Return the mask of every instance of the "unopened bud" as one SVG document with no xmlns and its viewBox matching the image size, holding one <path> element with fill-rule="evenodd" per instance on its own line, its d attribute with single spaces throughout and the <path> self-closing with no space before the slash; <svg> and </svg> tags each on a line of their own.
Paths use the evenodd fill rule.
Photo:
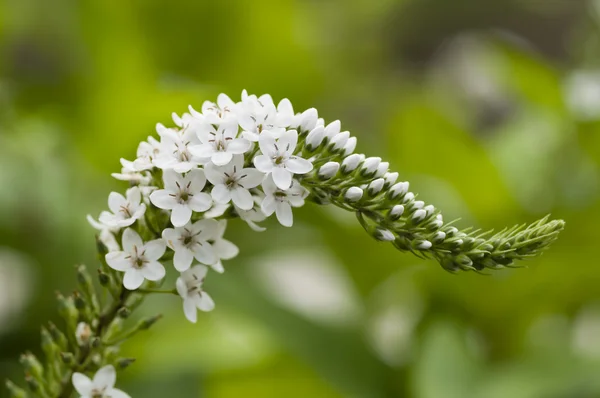
<svg viewBox="0 0 600 398">
<path fill-rule="evenodd" d="M 56 325 L 51 322 L 49 322 L 48 327 L 50 333 L 55 343 L 62 349 L 66 349 L 67 345 L 68 342 L 66 337 L 56 326 Z"/>
<path fill-rule="evenodd" d="M 432 243 L 431 242 L 427 240 L 424 240 L 417 243 L 416 248 L 420 250 L 427 250 L 431 248 L 432 247 Z"/>
<path fill-rule="evenodd" d="M 376 178 L 382 177 L 386 174 L 389 169 L 389 162 L 382 162 L 378 165 L 377 170 L 374 176 Z"/>
<path fill-rule="evenodd" d="M 346 131 L 335 135 L 331 140 L 332 150 L 337 151 L 343 149 L 344 146 L 350 137 L 350 132 Z"/>
<path fill-rule="evenodd" d="M 342 161 L 341 170 L 343 174 L 347 174 L 355 170 L 358 166 L 364 159 L 364 155 L 360 154 L 353 154 L 348 156 Z"/>
<path fill-rule="evenodd" d="M 30 375 L 26 375 L 25 379 L 27 386 L 31 392 L 36 393 L 40 392 L 40 384 L 35 378 Z"/>
<path fill-rule="evenodd" d="M 110 276 L 102 271 L 103 270 L 98 269 L 98 277 L 99 281 L 102 286 L 106 286 L 110 284 L 111 280 Z"/>
<path fill-rule="evenodd" d="M 382 189 L 384 185 L 385 181 L 383 178 L 378 178 L 370 183 L 368 187 L 368 191 L 369 195 L 373 196 L 379 193 Z"/>
<path fill-rule="evenodd" d="M 424 207 L 424 210 L 427 212 L 427 216 L 429 216 L 435 212 L 435 207 L 432 205 L 428 205 Z"/>
<path fill-rule="evenodd" d="M 314 151 L 322 142 L 324 138 L 324 130 L 323 126 L 318 126 L 313 129 L 310 132 L 307 136 L 306 141 L 306 146 L 309 151 Z"/>
<path fill-rule="evenodd" d="M 136 359 L 134 358 L 120 358 L 116 360 L 116 365 L 118 369 L 122 369 L 121 370 L 126 368 L 136 361 Z"/>
<path fill-rule="evenodd" d="M 152 326 L 159 320 L 164 316 L 160 314 L 141 320 L 138 324 L 138 329 L 141 330 L 146 330 L 150 328 Z"/>
<path fill-rule="evenodd" d="M 425 205 L 424 201 L 414 201 L 412 204 L 412 208 L 418 209 L 422 209 Z"/>
<path fill-rule="evenodd" d="M 396 183 L 396 181 L 399 175 L 397 172 L 387 172 L 383 177 L 385 180 L 385 187 L 389 187 Z"/>
<path fill-rule="evenodd" d="M 60 355 L 61 359 L 64 364 L 69 365 L 73 363 L 74 359 L 74 357 L 72 353 L 68 352 L 61 352 Z"/>
<path fill-rule="evenodd" d="M 44 380 L 44 370 L 42 365 L 39 361 L 33 354 L 28 352 L 20 356 L 20 364 L 24 367 L 25 371 L 39 381 Z"/>
<path fill-rule="evenodd" d="M 346 156 L 354 152 L 355 149 L 357 144 L 357 138 L 355 137 L 350 137 L 346 143 L 343 148 L 343 155 Z"/>
<path fill-rule="evenodd" d="M 390 189 L 390 195 L 392 199 L 393 199 L 400 196 L 404 196 L 408 191 L 409 187 L 409 183 L 407 182 L 398 182 L 400 183 L 395 183 Z"/>
<path fill-rule="evenodd" d="M 314 129 L 317 125 L 318 113 L 315 108 L 310 108 L 302 113 L 300 117 L 300 126 L 303 132 L 310 131 Z"/>
<path fill-rule="evenodd" d="M 341 129 L 341 121 L 340 123 L 339 119 L 328 124 L 324 129 L 324 136 L 328 138 L 330 140 L 338 134 L 340 133 Z"/>
<path fill-rule="evenodd" d="M 90 327 L 87 323 L 83 322 L 80 322 L 77 326 L 75 334 L 76 340 L 79 345 L 82 346 L 88 345 L 90 341 L 90 339 L 92 335 L 92 331 Z"/>
<path fill-rule="evenodd" d="M 9 392 L 10 398 L 27 398 L 28 396 L 27 392 L 23 389 L 16 385 L 11 381 L 10 380 L 6 380 L 5 385 Z"/>
<path fill-rule="evenodd" d="M 363 195 L 363 191 L 361 188 L 357 187 L 352 187 L 347 190 L 345 194 L 345 198 L 349 201 L 354 202 L 352 201 L 357 201 L 361 199 Z"/>
<path fill-rule="evenodd" d="M 446 237 L 446 234 L 442 231 L 438 231 L 434 236 L 432 239 L 434 242 L 439 243 L 444 241 Z"/>
<path fill-rule="evenodd" d="M 375 234 L 374 236 L 377 240 L 384 241 L 391 241 L 395 240 L 395 238 L 394 234 L 390 231 L 386 229 L 377 229 Z"/>
<path fill-rule="evenodd" d="M 333 177 L 338 171 L 340 168 L 340 164 L 337 162 L 328 162 L 321 166 L 321 167 L 318 172 L 319 177 L 323 178 L 324 179 L 329 179 Z"/>
<path fill-rule="evenodd" d="M 421 221 L 426 217 L 426 213 L 424 210 L 420 209 L 415 211 L 412 217 L 413 222 L 417 223 Z"/>
<path fill-rule="evenodd" d="M 394 220 L 395 220 L 401 217 L 404 212 L 405 209 L 403 205 L 394 205 L 390 211 L 389 216 Z"/>
<path fill-rule="evenodd" d="M 368 176 L 373 175 L 377 172 L 377 168 L 378 168 L 381 162 L 381 158 L 377 157 L 370 157 L 365 159 L 362 165 L 362 167 L 361 174 L 364 176 Z"/>
</svg>

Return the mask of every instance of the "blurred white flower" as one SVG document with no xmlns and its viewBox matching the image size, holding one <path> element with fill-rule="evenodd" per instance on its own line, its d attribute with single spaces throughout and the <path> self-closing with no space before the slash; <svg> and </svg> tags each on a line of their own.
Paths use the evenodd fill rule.
<svg viewBox="0 0 600 398">
<path fill-rule="evenodd" d="M 209 241 L 217 238 L 219 231 L 219 225 L 217 221 L 213 219 L 205 219 L 192 223 L 187 223 L 184 227 L 169 228 L 163 229 L 162 236 L 169 248 L 175 251 L 173 262 L 176 269 L 181 272 L 185 271 L 189 269 L 194 259 L 204 264 L 211 265 L 216 263 L 219 258 Z"/>
<path fill-rule="evenodd" d="M 81 373 L 77 372 L 73 373 L 72 378 L 72 382 L 75 389 L 80 395 L 81 398 L 130 398 L 130 396 L 121 390 L 114 388 L 116 381 L 116 370 L 112 365 L 108 365 L 99 369 L 94 376 L 93 380 Z"/>
<path fill-rule="evenodd" d="M 105 211 L 100 214 L 99 218 L 99 222 L 110 227 L 116 227 L 120 228 L 129 226 L 142 217 L 146 210 L 146 205 L 142 203 L 142 198 L 140 189 L 137 187 L 132 187 L 126 191 L 126 197 L 116 192 L 110 192 L 108 200 L 108 205 L 112 213 Z"/>
<path fill-rule="evenodd" d="M 197 310 L 206 311 L 211 311 L 215 305 L 213 300 L 207 293 L 202 290 L 202 285 L 208 269 L 205 265 L 196 265 L 181 274 L 176 283 L 176 287 L 178 294 L 182 297 L 183 301 L 184 314 L 190 322 L 196 323 L 197 319 Z"/>
</svg>

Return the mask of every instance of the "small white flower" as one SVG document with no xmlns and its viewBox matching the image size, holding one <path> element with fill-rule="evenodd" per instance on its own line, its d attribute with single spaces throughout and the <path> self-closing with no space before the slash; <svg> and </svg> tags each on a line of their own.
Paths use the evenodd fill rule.
<svg viewBox="0 0 600 398">
<path fill-rule="evenodd" d="M 133 165 L 134 170 L 139 171 L 151 170 L 154 167 L 153 160 L 160 156 L 162 148 L 161 142 L 157 141 L 153 136 L 149 136 L 147 141 L 142 141 L 139 145 L 137 151 L 137 158 L 133 161 Z"/>
<path fill-rule="evenodd" d="M 76 340 L 79 346 L 83 346 L 88 344 L 92 335 L 92 331 L 90 327 L 87 323 L 83 322 L 79 322 L 76 328 L 75 334 Z"/>
<path fill-rule="evenodd" d="M 212 197 L 216 203 L 222 204 L 226 204 L 231 201 L 238 207 L 244 210 L 250 210 L 254 204 L 252 196 L 249 189 L 259 186 L 265 175 L 255 168 L 243 168 L 244 158 L 242 155 L 236 155 L 230 163 L 225 166 L 220 167 L 210 164 L 206 166 L 205 171 L 206 177 L 214 186 L 211 192 Z"/>
<path fill-rule="evenodd" d="M 179 227 L 183 226 L 189 222 L 193 211 L 198 212 L 203 212 L 209 209 L 213 203 L 210 195 L 202 192 L 206 182 L 206 178 L 202 169 L 193 169 L 184 176 L 172 170 L 165 170 L 163 174 L 164 189 L 154 191 L 150 196 L 151 202 L 157 207 L 163 209 L 172 210 L 171 217 L 171 222 L 175 227 Z"/>
<path fill-rule="evenodd" d="M 154 240 L 144 243 L 139 235 L 132 228 L 128 228 L 123 232 L 122 243 L 123 251 L 115 251 L 106 254 L 105 258 L 108 265 L 112 268 L 118 271 L 125 272 L 123 280 L 123 285 L 129 290 L 134 290 L 140 287 L 145 279 L 152 281 L 157 281 L 162 279 L 165 275 L 165 269 L 162 264 L 158 261 L 163 255 L 166 249 L 165 241 L 161 239 Z"/>
<path fill-rule="evenodd" d="M 208 241 L 217 238 L 219 225 L 217 221 L 213 219 L 204 219 L 198 221 L 193 224 L 189 223 L 182 227 L 164 229 L 162 233 L 163 238 L 171 249 L 175 251 L 173 262 L 176 269 L 181 272 L 185 271 L 190 268 L 194 258 L 201 263 L 211 265 L 216 263 L 219 259 L 213 247 Z"/>
<path fill-rule="evenodd" d="M 311 171 L 313 167 L 311 162 L 293 154 L 297 144 L 298 134 L 295 130 L 289 130 L 282 134 L 280 138 L 276 140 L 270 132 L 266 131 L 262 133 L 259 140 L 259 144 L 262 154 L 254 158 L 254 165 L 259 171 L 272 175 L 273 180 L 278 188 L 285 190 L 291 186 L 293 174 L 305 174 Z"/>
<path fill-rule="evenodd" d="M 116 369 L 111 365 L 107 365 L 98 370 L 94 376 L 93 380 L 81 373 L 75 372 L 72 376 L 72 382 L 75 389 L 80 396 L 80 398 L 130 398 L 130 396 L 121 390 L 114 388 L 116 381 Z"/>
<path fill-rule="evenodd" d="M 202 162 L 194 157 L 190 151 L 191 146 L 199 144 L 196 134 L 190 129 L 186 129 L 183 134 L 170 130 L 164 132 L 161 138 L 162 151 L 159 156 L 153 160 L 153 164 L 157 167 L 164 170 L 171 169 L 179 173 L 185 173 L 198 166 Z"/>
<path fill-rule="evenodd" d="M 208 159 L 218 166 L 223 166 L 229 163 L 232 159 L 233 155 L 243 154 L 251 148 L 252 143 L 244 138 L 237 138 L 238 125 L 229 123 L 219 124 L 215 130 L 215 125 L 209 125 L 205 128 L 198 131 L 198 136 L 202 144 L 190 146 L 191 153 L 200 158 L 204 159 Z"/>
<path fill-rule="evenodd" d="M 208 294 L 202 290 L 202 285 L 208 269 L 206 266 L 200 265 L 196 265 L 182 273 L 176 282 L 176 287 L 178 294 L 182 297 L 183 301 L 184 314 L 190 322 L 196 323 L 197 319 L 197 310 L 206 311 L 211 311 L 215 306 L 214 302 Z"/>
<path fill-rule="evenodd" d="M 218 95 L 216 103 L 209 101 L 205 101 L 202 106 L 202 114 L 193 109 L 190 104 L 189 109 L 192 115 L 196 118 L 206 122 L 209 124 L 219 124 L 224 121 L 231 122 L 235 117 L 237 106 L 226 94 L 222 93 Z"/>
<path fill-rule="evenodd" d="M 220 273 L 224 273 L 224 268 L 222 264 L 221 260 L 229 260 L 235 257 L 239 254 L 239 248 L 234 244 L 230 241 L 223 238 L 226 228 L 227 224 L 227 220 L 219 220 L 217 230 L 216 236 L 211 243 L 216 255 L 219 259 L 216 263 L 211 265 L 214 270 Z"/>
<path fill-rule="evenodd" d="M 291 103 L 288 99 L 281 100 L 276 109 L 270 96 L 262 96 L 258 98 L 251 96 L 242 101 L 239 116 L 239 124 L 243 130 L 243 137 L 251 141 L 255 142 L 259 141 L 259 137 L 262 132 L 267 130 L 277 137 L 283 133 L 288 126 L 292 123 L 294 116 L 293 109 Z"/>
<path fill-rule="evenodd" d="M 141 193 L 139 187 L 132 187 L 126 191 L 126 197 L 116 192 L 110 192 L 108 200 L 108 205 L 112 213 L 105 211 L 101 213 L 99 219 L 100 223 L 104 224 L 110 227 L 116 227 L 120 228 L 129 226 L 142 217 L 146 210 L 146 205 L 141 203 L 142 199 Z"/>
<path fill-rule="evenodd" d="M 292 207 L 300 207 L 304 204 L 304 200 L 309 192 L 295 180 L 293 180 L 289 189 L 285 190 L 278 188 L 272 178 L 267 178 L 262 184 L 265 195 L 266 195 L 261 205 L 261 209 L 266 216 L 269 216 L 275 212 L 278 220 L 283 226 L 290 227 L 293 225 L 293 218 Z"/>
</svg>

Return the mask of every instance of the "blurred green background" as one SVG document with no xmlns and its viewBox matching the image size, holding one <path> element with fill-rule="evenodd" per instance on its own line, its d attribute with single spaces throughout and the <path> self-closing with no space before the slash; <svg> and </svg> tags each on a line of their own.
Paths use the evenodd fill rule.
<svg viewBox="0 0 600 398">
<path fill-rule="evenodd" d="M 265 233 L 254 233 L 242 221 L 232 222 L 227 234 L 241 249 L 240 257 L 226 263 L 225 275 L 210 275 L 205 286 L 218 305 L 195 325 L 186 323 L 179 298 L 153 298 L 144 306 L 147 314 L 165 313 L 160 325 L 124 346 L 124 353 L 139 360 L 119 376 L 118 386 L 135 397 L 290 397 L 543 398 L 600 396 L 600 234 L 600 1 L 568 0 L 271 0 L 236 1 L 92 0 L 1 0 L 0 5 L 0 378 L 20 378 L 19 353 L 38 346 L 40 323 L 55 318 L 54 290 L 70 291 L 75 286 L 73 266 L 80 263 L 96 266 L 94 232 L 84 218 L 104 210 L 110 190 L 124 191 L 126 184 L 111 179 L 110 172 L 119 171 L 119 157 L 133 158 L 138 142 L 154 132 L 155 122 L 170 123 L 170 115 L 224 92 L 238 100 L 242 89 L 290 99 L 298 112 L 314 105 L 328 122 L 337 119 L 359 139 L 358 151 L 385 158 L 421 198 L 442 208 L 446 221 L 461 216 L 460 225 L 499 229 L 508 224 L 529 222 L 549 212 L 567 221 L 567 228 L 552 249 L 523 268 L 487 275 L 446 273 L 434 261 L 423 261 L 368 238 L 351 214 L 309 205 L 297 211 L 294 229 L 286 230 L 271 220 Z"/>
</svg>

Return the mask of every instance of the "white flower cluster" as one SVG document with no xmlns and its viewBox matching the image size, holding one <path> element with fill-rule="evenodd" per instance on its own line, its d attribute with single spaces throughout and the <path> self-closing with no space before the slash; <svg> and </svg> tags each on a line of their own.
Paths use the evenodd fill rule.
<svg viewBox="0 0 600 398">
<path fill-rule="evenodd" d="M 216 103 L 205 101 L 200 112 L 189 106 L 189 112 L 180 116 L 173 114 L 174 127 L 155 126 L 160 139 L 150 137 L 139 145 L 136 159 L 132 161 L 121 159 L 122 171 L 113 177 L 128 181 L 133 185 L 124 195 L 114 192 L 109 195 L 108 210 L 101 213 L 98 222 L 88 217 L 91 224 L 100 231 L 100 238 L 107 248 L 106 262 L 112 269 L 123 272 L 123 285 L 130 290 L 141 288 L 145 281 L 161 281 L 166 273 L 163 263 L 172 256 L 166 249 L 171 249 L 174 268 L 181 273 L 176 285 L 177 292 L 183 297 L 185 314 L 190 321 L 196 322 L 196 308 L 207 312 L 214 307 L 213 301 L 202 289 L 202 284 L 209 267 L 218 272 L 224 272 L 222 261 L 236 257 L 239 248 L 223 237 L 229 217 L 238 216 L 256 230 L 264 230 L 258 223 L 274 213 L 281 224 L 290 228 L 293 223 L 292 207 L 301 207 L 309 192 L 298 180 L 314 169 L 311 160 L 302 156 L 304 141 L 299 145 L 299 133 L 320 130 L 323 139 L 323 124 L 314 108 L 295 115 L 290 101 L 283 99 L 277 106 L 269 95 L 249 95 L 244 91 L 240 102 L 235 103 L 225 94 L 219 95 Z"/>
</svg>

